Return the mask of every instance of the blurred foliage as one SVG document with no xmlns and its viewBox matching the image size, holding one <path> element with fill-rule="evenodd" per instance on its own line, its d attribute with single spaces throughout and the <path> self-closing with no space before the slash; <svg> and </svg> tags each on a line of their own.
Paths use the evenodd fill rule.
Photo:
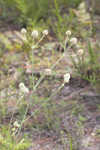
<svg viewBox="0 0 100 150">
<path fill-rule="evenodd" d="M 55 7 L 54 5 L 54 1 L 52 0 L 31 0 L 31 3 L 30 0 L 1 0 L 0 3 L 0 17 L 4 19 L 11 19 L 12 17 L 12 21 L 16 23 L 18 23 L 18 22 L 26 25 L 30 22 L 36 23 L 42 19 L 44 20 L 48 18 L 51 14 L 51 9 Z M 78 4 L 83 0 L 61 0 L 63 1 L 57 0 L 57 3 L 59 7 L 74 7 L 78 6 Z"/>
<path fill-rule="evenodd" d="M 12 149 L 17 150 L 25 150 L 30 147 L 31 144 L 30 143 L 28 140 L 29 139 L 26 139 L 22 138 L 24 139 L 17 138 L 11 134 L 11 131 L 6 127 L 2 127 L 1 130 L 2 130 L 0 134 L 0 149 L 3 150 L 7 149 L 8 150 L 14 150 Z"/>
<path fill-rule="evenodd" d="M 76 7 L 80 4 L 79 3 L 83 1 L 84 0 L 61 0 L 63 1 L 57 0 L 57 2 L 59 6 L 62 5 L 66 5 L 66 7 Z"/>
</svg>

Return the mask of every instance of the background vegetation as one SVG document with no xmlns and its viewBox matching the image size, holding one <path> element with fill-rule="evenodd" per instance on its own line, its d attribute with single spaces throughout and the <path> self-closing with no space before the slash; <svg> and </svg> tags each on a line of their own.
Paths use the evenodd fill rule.
<svg viewBox="0 0 100 150">
<path fill-rule="evenodd" d="M 53 7 L 55 10 L 55 1 L 53 0 L 49 1 L 51 0 L 37 0 L 39 1 L 35 0 L 31 0 L 31 3 L 30 0 L 4 0 L 6 1 L 1 0 L 0 3 L 1 11 L 1 15 L 0 15 L 3 19 L 7 19 L 9 15 L 9 19 L 12 19 L 13 22 L 14 20 L 16 24 L 18 20 L 22 25 L 26 25 L 29 23 L 27 22 L 33 21 L 31 22 L 36 23 L 43 19 L 45 20 L 46 19 L 52 15 L 52 11 Z M 65 0 L 59 1 L 61 0 L 56 0 L 56 2 L 59 8 L 61 8 L 63 11 L 64 6 L 66 8 L 73 7 L 77 7 L 82 0 Z"/>
<path fill-rule="evenodd" d="M 96 33 L 97 29 L 94 22 L 94 13 L 93 8 L 90 10 L 91 14 L 90 16 L 85 9 L 84 0 L 0 0 L 0 66 L 0 76 L 1 80 L 0 89 L 0 94 L 1 98 L 0 103 L 0 150 L 4 150 L 8 148 L 10 150 L 25 150 L 33 145 L 29 139 L 31 131 L 35 132 L 35 133 L 44 131 L 51 134 L 51 130 L 55 134 L 63 146 L 63 150 L 66 150 L 66 146 L 68 145 L 67 140 L 69 143 L 69 149 L 72 150 L 78 146 L 77 137 L 83 136 L 83 124 L 87 119 L 84 115 L 86 108 L 83 109 L 83 105 L 79 103 L 81 99 L 87 95 L 84 96 L 84 90 L 88 85 L 91 90 L 92 87 L 92 94 L 96 94 L 97 98 L 100 93 L 100 45 L 97 41 Z M 70 114 L 68 111 L 72 124 L 76 118 L 75 123 L 78 132 L 72 128 L 71 132 L 63 127 L 63 122 L 70 123 L 63 117 L 67 116 L 65 113 L 70 109 Z M 83 90 L 83 97 L 78 95 L 73 96 L 78 89 Z M 65 93 L 60 95 L 64 88 L 65 88 Z M 66 91 L 71 93 L 66 96 Z M 100 110 L 100 104 L 96 104 Z M 16 37 L 20 38 L 16 42 Z M 72 120 L 73 116 L 76 117 Z"/>
</svg>

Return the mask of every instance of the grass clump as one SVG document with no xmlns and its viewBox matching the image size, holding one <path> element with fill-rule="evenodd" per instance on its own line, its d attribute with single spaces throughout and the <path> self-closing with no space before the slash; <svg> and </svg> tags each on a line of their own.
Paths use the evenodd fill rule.
<svg viewBox="0 0 100 150">
<path fill-rule="evenodd" d="M 21 138 L 23 139 L 19 139 L 17 138 L 16 140 L 16 136 L 14 137 L 7 128 L 8 127 L 4 127 L 0 129 L 1 130 L 0 135 L 0 149 L 3 150 L 7 149 L 10 150 L 14 149 L 15 150 L 27 150 L 28 147 L 29 149 L 30 143 L 27 139 Z"/>
</svg>

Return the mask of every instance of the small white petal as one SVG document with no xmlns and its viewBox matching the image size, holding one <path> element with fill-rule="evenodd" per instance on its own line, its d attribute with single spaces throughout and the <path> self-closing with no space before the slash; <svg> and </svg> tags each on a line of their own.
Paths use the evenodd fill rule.
<svg viewBox="0 0 100 150">
<path fill-rule="evenodd" d="M 68 83 L 70 79 L 70 74 L 68 73 L 67 72 L 64 76 L 64 83 Z"/>
</svg>

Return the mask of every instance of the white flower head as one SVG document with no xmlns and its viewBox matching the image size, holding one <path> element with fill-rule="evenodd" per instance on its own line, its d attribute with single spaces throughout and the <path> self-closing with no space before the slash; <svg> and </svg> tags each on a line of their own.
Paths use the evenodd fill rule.
<svg viewBox="0 0 100 150">
<path fill-rule="evenodd" d="M 22 28 L 21 31 L 21 33 L 25 35 L 27 32 L 28 31 L 24 28 Z"/>
<path fill-rule="evenodd" d="M 64 83 L 68 83 L 70 79 L 70 73 L 66 73 L 64 76 Z"/>
<path fill-rule="evenodd" d="M 19 128 L 20 126 L 20 125 L 16 120 L 13 125 L 15 126 L 13 127 Z"/>
<path fill-rule="evenodd" d="M 66 30 L 66 35 L 69 36 L 71 35 L 71 31 L 69 29 L 67 32 Z"/>
<path fill-rule="evenodd" d="M 91 134 L 92 136 L 96 136 L 96 133 L 92 132 Z"/>
<path fill-rule="evenodd" d="M 24 93 L 29 93 L 29 89 L 23 84 L 25 83 L 20 83 L 19 86 L 21 92 Z"/>
<path fill-rule="evenodd" d="M 46 76 L 47 75 L 51 75 L 52 71 L 51 69 L 45 69 Z"/>
<path fill-rule="evenodd" d="M 37 39 L 39 35 L 39 34 L 37 30 L 33 30 L 31 34 L 31 36 L 35 39 Z"/>
<path fill-rule="evenodd" d="M 80 57 L 81 56 L 84 54 L 84 50 L 83 49 L 79 49 L 77 53 Z"/>
<path fill-rule="evenodd" d="M 43 34 L 44 35 L 48 35 L 48 30 L 46 29 L 42 32 Z"/>
<path fill-rule="evenodd" d="M 73 45 L 76 45 L 77 43 L 77 39 L 78 38 L 74 37 L 70 39 L 70 43 Z"/>
</svg>

